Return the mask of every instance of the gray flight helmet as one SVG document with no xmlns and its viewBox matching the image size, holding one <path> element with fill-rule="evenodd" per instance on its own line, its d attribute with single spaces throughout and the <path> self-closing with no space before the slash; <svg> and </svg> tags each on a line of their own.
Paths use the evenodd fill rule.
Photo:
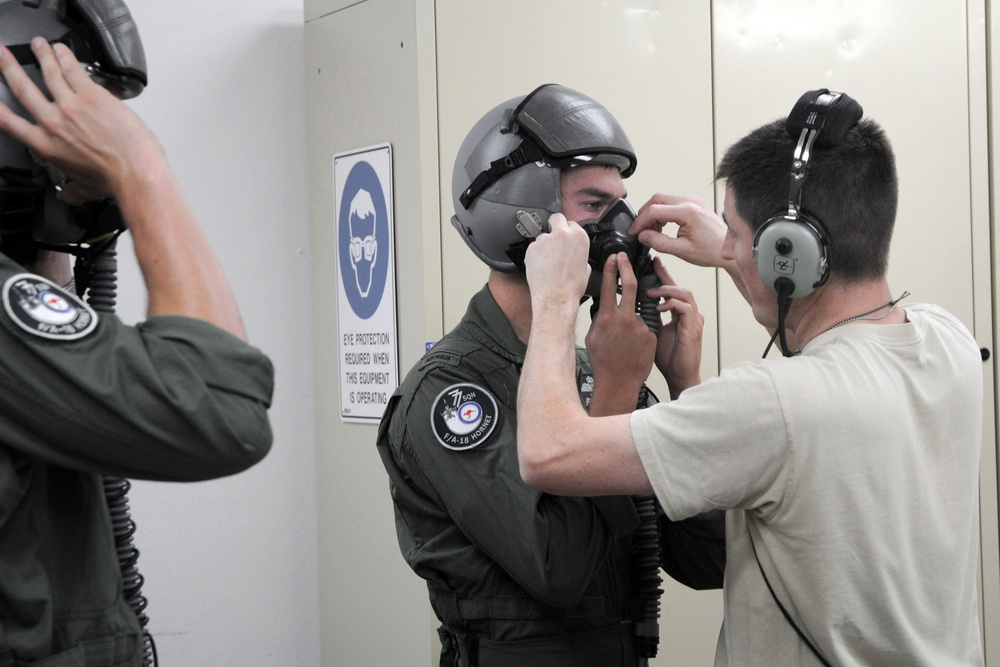
<svg viewBox="0 0 1000 667">
<path fill-rule="evenodd" d="M 137 28 L 126 5 L 120 0 L 0 0 L 0 40 L 21 64 L 29 78 L 44 92 L 48 93 L 41 70 L 30 47 L 30 40 L 37 36 L 67 45 L 85 68 L 90 78 L 126 100 L 141 93 L 147 82 L 147 71 L 144 51 Z M 41 227 L 61 227 L 75 233 L 71 224 L 61 225 L 58 221 L 72 219 L 70 207 L 55 199 L 54 185 L 64 178 L 59 171 L 44 162 L 11 136 L 0 132 L 0 234 L 24 233 L 34 228 L 37 234 Z M 32 119 L 0 76 L 0 100 L 24 119 Z M 69 239 L 57 238 L 60 243 Z"/>
<path fill-rule="evenodd" d="M 548 227 L 548 216 L 562 210 L 560 184 L 561 170 L 587 164 L 614 165 L 625 179 L 636 169 L 635 153 L 622 127 L 604 106 L 583 94 L 559 84 L 545 84 L 526 96 L 509 100 L 493 108 L 476 123 L 461 145 L 454 165 L 452 187 L 455 212 L 452 223 L 473 252 L 490 267 L 505 272 L 523 271 L 523 256 L 528 244 Z"/>
</svg>

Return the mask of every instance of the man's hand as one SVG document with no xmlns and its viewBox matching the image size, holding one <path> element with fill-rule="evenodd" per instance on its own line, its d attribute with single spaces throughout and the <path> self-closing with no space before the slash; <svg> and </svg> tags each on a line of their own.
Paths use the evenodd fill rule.
<svg viewBox="0 0 1000 667">
<path fill-rule="evenodd" d="M 675 256 L 697 266 L 721 268 L 727 272 L 744 298 L 749 301 L 747 290 L 740 276 L 734 260 L 727 260 L 722 257 L 722 249 L 728 229 L 724 220 L 710 208 L 704 200 L 696 196 L 661 194 L 654 196 L 638 210 L 636 219 L 629 229 L 629 233 L 637 236 L 641 242 L 657 251 Z M 676 236 L 670 236 L 662 231 L 669 222 L 677 225 Z"/>
<path fill-rule="evenodd" d="M 10 135 L 65 172 L 70 179 L 61 189 L 59 198 L 71 204 L 118 194 L 128 176 L 145 158 L 160 159 L 159 142 L 137 115 L 107 90 L 92 81 L 69 48 L 62 44 L 50 45 L 43 38 L 34 38 L 32 45 L 52 100 L 39 89 L 8 50 L 0 46 L 0 73 L 15 96 L 37 122 L 31 123 L 0 103 L 0 130 Z"/>
<path fill-rule="evenodd" d="M 635 409 L 638 392 L 651 371 L 658 339 L 636 312 L 637 280 L 625 253 L 609 256 L 603 270 L 600 303 L 585 340 L 594 376 L 594 391 L 589 411 L 592 416 L 628 413 Z M 617 291 L 619 274 L 621 278 L 622 292 L 619 302 Z"/>
<path fill-rule="evenodd" d="M 646 291 L 650 297 L 664 300 L 656 306 L 659 312 L 670 312 L 671 318 L 669 323 L 661 326 L 657 337 L 656 364 L 667 382 L 671 398 L 676 399 L 683 390 L 700 383 L 700 371 L 704 317 L 699 311 L 692 292 L 688 289 L 677 286 L 659 257 L 654 257 L 654 266 L 661 285 Z"/>
<path fill-rule="evenodd" d="M 549 217 L 550 231 L 539 236 L 528 247 L 525 258 L 525 270 L 532 298 L 533 310 L 537 313 L 539 309 L 569 305 L 575 316 L 589 279 L 590 269 L 588 262 L 590 241 L 588 235 L 577 223 L 568 221 L 563 214 L 557 213 Z"/>
<path fill-rule="evenodd" d="M 656 194 L 640 208 L 628 233 L 639 237 L 641 242 L 658 251 L 676 256 L 692 264 L 710 267 L 724 267 L 726 262 L 721 255 L 727 228 L 723 220 L 699 197 L 667 194 Z M 675 223 L 678 227 L 675 238 L 663 233 L 663 228 L 670 223 Z"/>
</svg>

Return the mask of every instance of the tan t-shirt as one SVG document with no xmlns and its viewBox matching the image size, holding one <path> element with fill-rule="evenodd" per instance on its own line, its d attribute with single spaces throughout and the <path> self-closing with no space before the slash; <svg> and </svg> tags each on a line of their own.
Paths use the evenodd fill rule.
<svg viewBox="0 0 1000 667">
<path fill-rule="evenodd" d="M 751 548 L 750 534 L 772 587 L 798 626 L 832 664 L 981 665 L 983 661 L 977 613 L 978 485 L 982 405 L 982 362 L 977 344 L 962 323 L 938 307 L 921 305 L 907 308 L 909 323 L 897 325 L 851 324 L 829 331 L 809 343 L 799 357 L 742 363 L 685 392 L 679 400 L 633 413 L 630 424 L 635 444 L 662 506 L 673 520 L 711 509 L 728 509 L 725 617 L 716 664 L 751 665 L 819 664 L 783 616 L 767 588 Z"/>
</svg>

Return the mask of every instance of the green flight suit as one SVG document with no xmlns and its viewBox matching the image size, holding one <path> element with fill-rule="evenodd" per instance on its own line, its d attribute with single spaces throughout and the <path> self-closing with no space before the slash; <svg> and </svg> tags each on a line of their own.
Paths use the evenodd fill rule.
<svg viewBox="0 0 1000 667">
<path fill-rule="evenodd" d="M 486 287 L 473 298 L 461 323 L 426 353 L 391 398 L 379 429 L 377 447 L 389 476 L 399 544 L 405 560 L 427 583 L 431 603 L 441 624 L 442 666 L 543 665 L 550 667 L 607 667 L 640 665 L 632 625 L 638 601 L 630 535 L 640 523 L 631 497 L 574 498 L 553 496 L 526 487 L 519 474 L 516 445 L 518 383 L 526 349 Z M 705 587 L 720 587 L 725 560 L 722 515 L 677 539 L 682 548 L 663 560 L 676 560 Z M 578 384 L 585 403 L 594 385 L 585 353 L 578 353 Z"/>
<path fill-rule="evenodd" d="M 141 627 L 124 597 L 101 475 L 172 481 L 202 480 L 236 473 L 258 462 L 269 450 L 272 438 L 267 413 L 273 389 L 273 368 L 265 355 L 226 332 L 200 320 L 170 316 L 153 317 L 137 326 L 127 326 L 111 314 L 97 314 L 75 297 L 0 256 L 0 287 L 4 305 L 0 312 L 0 383 L 4 395 L 0 409 L 0 667 L 18 667 L 41 661 L 47 667 L 141 666 Z"/>
</svg>

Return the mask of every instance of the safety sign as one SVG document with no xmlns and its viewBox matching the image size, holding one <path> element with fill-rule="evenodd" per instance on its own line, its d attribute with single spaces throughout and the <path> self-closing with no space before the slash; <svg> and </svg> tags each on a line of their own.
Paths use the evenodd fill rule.
<svg viewBox="0 0 1000 667">
<path fill-rule="evenodd" d="M 398 344 L 396 331 L 395 260 L 392 201 L 392 147 L 387 143 L 334 155 L 333 165 L 334 193 L 338 256 L 338 336 L 341 399 L 341 416 L 344 421 L 376 421 L 380 419 L 390 396 L 398 384 Z"/>
</svg>

